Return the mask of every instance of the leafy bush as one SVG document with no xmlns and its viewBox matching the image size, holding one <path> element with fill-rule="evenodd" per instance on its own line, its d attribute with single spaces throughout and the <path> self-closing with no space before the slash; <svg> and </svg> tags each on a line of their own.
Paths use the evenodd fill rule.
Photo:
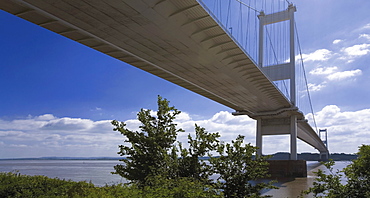
<svg viewBox="0 0 370 198">
<path fill-rule="evenodd" d="M 337 170 L 334 173 L 333 166 L 335 165 L 334 161 L 330 161 L 325 163 L 324 164 L 329 171 L 327 175 L 324 171 L 320 170 L 316 171 L 317 177 L 315 182 L 314 180 L 313 186 L 301 194 L 308 194 L 312 193 L 316 197 L 322 197 L 345 198 L 354 198 L 363 197 L 370 198 L 370 145 L 362 145 L 359 150 L 358 155 L 358 159 L 354 160 L 353 163 L 349 165 L 341 171 Z M 342 177 L 346 179 L 346 183 L 342 183 L 341 181 Z"/>
<path fill-rule="evenodd" d="M 151 198 L 161 198 L 165 197 L 184 198 L 195 198 L 193 197 L 202 198 L 219 198 L 223 197 L 223 193 L 220 191 L 215 189 L 210 185 L 205 185 L 204 183 L 192 178 L 186 177 L 171 179 L 164 178 L 160 176 L 157 176 L 150 179 L 151 185 L 148 185 L 143 188 L 143 194 Z"/>
<path fill-rule="evenodd" d="M 187 149 L 180 142 L 176 142 L 177 134 L 185 131 L 178 128 L 174 120 L 181 112 L 175 108 L 169 106 L 169 101 L 158 96 L 158 109 L 155 115 L 151 110 L 143 109 L 137 114 L 138 120 L 141 122 L 140 131 L 133 131 L 127 128 L 125 122 L 112 121 L 113 130 L 121 133 L 125 138 L 124 144 L 119 146 L 119 150 L 118 154 L 127 158 L 120 160 L 124 163 L 115 166 L 115 173 L 120 175 L 139 187 L 149 192 L 153 190 L 165 190 L 155 194 L 165 193 L 167 196 L 184 197 L 188 195 L 182 189 L 188 189 L 183 181 L 187 180 L 191 181 L 193 186 L 198 192 L 208 196 L 215 191 L 209 189 L 219 189 L 225 197 L 261 197 L 261 190 L 268 188 L 276 188 L 270 183 L 252 183 L 258 179 L 267 177 L 268 164 L 265 160 L 266 158 L 258 155 L 253 158 L 253 154 L 256 153 L 257 148 L 243 142 L 245 136 L 238 136 L 236 140 L 231 144 L 223 142 L 219 140 L 219 133 L 210 133 L 200 126 L 195 125 L 195 135 L 194 139 L 189 133 Z M 215 174 L 220 175 L 215 181 L 209 178 Z M 203 157 L 209 157 L 209 164 L 200 158 Z M 217 153 L 220 157 L 213 157 L 211 153 Z M 217 197 L 221 193 L 211 194 Z M 160 188 L 158 184 L 165 186 Z"/>
<path fill-rule="evenodd" d="M 57 179 L 53 179 L 43 176 L 34 176 L 22 175 L 18 173 L 0 173 L 0 197 L 80 197 L 87 196 L 89 192 L 91 192 L 95 185 L 85 182 L 76 182 L 68 181 Z"/>
<path fill-rule="evenodd" d="M 76 198 L 83 197 L 98 198 L 102 197 L 109 198 L 124 197 L 131 198 L 153 198 L 166 197 L 191 198 L 195 197 L 204 198 L 213 198 L 222 197 L 222 193 L 207 186 L 205 186 L 201 183 L 188 178 L 181 178 L 174 180 L 165 179 L 158 177 L 152 180 L 152 185 L 141 188 L 134 184 L 122 184 L 100 187 L 95 187 L 93 184 L 85 182 L 76 182 L 69 180 L 68 181 L 55 178 L 54 179 L 43 176 L 36 176 L 22 175 L 18 173 L 11 172 L 9 173 L 0 173 L 0 198 L 10 198 L 49 197 L 71 197 Z"/>
<path fill-rule="evenodd" d="M 219 157 L 210 158 L 210 162 L 215 173 L 219 175 L 217 179 L 218 184 L 223 191 L 226 197 L 235 197 L 239 198 L 244 197 L 261 197 L 261 190 L 270 188 L 278 188 L 271 185 L 274 182 L 266 183 L 262 182 L 254 184 L 249 181 L 255 181 L 268 175 L 268 163 L 265 159 L 266 157 L 257 156 L 253 160 L 252 155 L 257 152 L 257 148 L 252 146 L 249 144 L 243 145 L 244 136 L 238 136 L 236 140 L 229 143 L 220 143 L 217 150 Z"/>
</svg>

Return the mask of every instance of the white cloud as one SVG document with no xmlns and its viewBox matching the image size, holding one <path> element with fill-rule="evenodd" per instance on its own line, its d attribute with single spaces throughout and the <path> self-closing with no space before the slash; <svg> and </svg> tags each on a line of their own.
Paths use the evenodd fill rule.
<svg viewBox="0 0 370 198">
<path fill-rule="evenodd" d="M 87 119 L 75 118 L 59 118 L 61 119 L 57 119 L 51 120 L 43 126 L 42 127 L 41 129 L 44 130 L 50 130 L 69 131 L 76 131 L 87 130 L 93 126 L 93 121 Z"/>
<path fill-rule="evenodd" d="M 139 126 L 141 125 L 140 121 L 136 119 L 132 119 L 128 120 L 124 122 L 126 125 L 126 127 L 130 129 L 130 130 L 139 131 L 140 131 L 140 130 Z"/>
<path fill-rule="evenodd" d="M 6 147 L 8 151 L 0 154 L 0 158 L 9 157 L 14 157 L 15 153 L 11 153 L 11 148 L 18 148 L 28 146 L 28 150 L 22 153 L 18 153 L 18 157 L 62 156 L 117 156 L 118 145 L 123 144 L 125 139 L 118 131 L 112 131 L 113 127 L 108 120 L 95 121 L 87 119 L 77 118 L 58 118 L 50 114 L 10 121 L 0 120 L 0 136 L 3 143 L 1 147 Z M 194 135 L 195 122 L 196 123 L 210 132 L 221 132 L 223 141 L 230 141 L 236 138 L 238 134 L 246 135 L 245 142 L 249 142 L 254 143 L 255 127 L 255 122 L 247 116 L 233 116 L 230 112 L 221 111 L 210 118 L 194 121 L 190 115 L 184 112 L 177 116 L 176 122 L 179 128 L 183 128 L 187 132 L 179 134 L 178 139 L 182 142 L 186 143 L 188 133 Z M 126 127 L 132 130 L 140 130 L 141 123 L 136 119 L 125 120 Z M 79 148 L 84 150 L 77 150 Z"/>
<path fill-rule="evenodd" d="M 362 74 L 362 71 L 359 69 L 355 69 L 357 70 L 354 70 L 338 72 L 328 75 L 327 78 L 330 80 L 341 80 L 346 79 L 352 77 L 358 76 Z"/>
<path fill-rule="evenodd" d="M 333 41 L 333 44 L 337 44 L 343 41 L 341 39 L 337 39 Z"/>
<path fill-rule="evenodd" d="M 359 38 L 364 38 L 368 40 L 370 40 L 370 34 L 360 34 Z"/>
<path fill-rule="evenodd" d="M 333 81 L 337 80 L 341 80 L 353 77 L 358 76 L 362 74 L 362 72 L 360 69 L 345 71 L 339 71 L 338 73 L 338 67 L 334 67 L 328 67 L 324 68 L 320 67 L 310 71 L 309 73 L 313 75 L 325 75 L 329 80 Z M 326 86 L 323 84 L 319 85 L 313 84 L 308 84 L 309 88 L 313 91 L 317 91 L 324 87 Z"/>
<path fill-rule="evenodd" d="M 344 51 L 347 55 L 352 56 L 362 56 L 368 54 L 370 51 L 370 44 L 360 44 L 356 45 L 349 47 L 343 49 L 342 51 Z"/>
<path fill-rule="evenodd" d="M 71 146 L 68 150 L 65 145 L 75 145 L 76 147 L 80 145 L 93 145 L 97 144 L 101 147 L 112 147 L 113 149 L 105 152 L 105 156 L 113 156 L 116 152 L 118 143 L 123 140 L 122 136 L 117 132 L 114 132 L 109 120 L 93 121 L 88 119 L 74 118 L 58 118 L 50 114 L 46 114 L 41 116 L 31 117 L 26 119 L 10 120 L 11 121 L 0 120 L 0 137 L 4 144 L 1 146 L 7 148 L 11 145 L 27 145 L 30 149 L 24 152 L 18 153 L 19 157 L 40 157 L 41 154 L 49 153 L 48 156 L 52 156 L 56 155 L 55 152 L 64 151 L 64 156 L 75 156 L 83 151 L 76 152 Z M 95 153 L 99 153 L 99 147 L 90 146 L 90 148 L 86 149 L 84 152 L 86 156 L 96 156 Z M 0 154 L 0 157 L 15 157 L 16 154 L 9 151 Z"/>
<path fill-rule="evenodd" d="M 245 142 L 254 143 L 255 127 L 255 121 L 247 116 L 234 116 L 229 112 L 224 111 L 220 111 L 208 119 L 198 120 L 189 120 L 184 122 L 178 123 L 178 126 L 182 128 L 187 132 L 183 134 L 180 140 L 182 142 L 187 142 L 187 134 L 194 134 L 194 127 L 196 123 L 199 126 L 203 127 L 209 132 L 220 132 L 223 141 L 230 141 L 235 138 L 240 134 L 245 136 Z"/>
<path fill-rule="evenodd" d="M 0 147 L 8 152 L 0 152 L 0 158 L 10 157 L 70 156 L 117 156 L 118 145 L 124 144 L 124 138 L 118 131 L 112 131 L 113 127 L 109 120 L 93 121 L 88 119 L 74 118 L 57 118 L 47 121 L 39 120 L 35 116 L 34 118 L 25 120 L 16 120 L 8 121 L 0 120 L 0 132 L 1 142 Z M 331 152 L 356 152 L 359 145 L 364 144 L 370 144 L 370 124 L 370 109 L 344 112 L 336 105 L 328 105 L 315 114 L 316 119 L 319 129 L 327 128 L 329 135 L 329 148 Z M 245 143 L 255 144 L 255 130 L 256 125 L 255 121 L 246 116 L 233 116 L 230 112 L 220 111 L 208 119 L 194 120 L 191 115 L 185 113 L 182 118 L 177 120 L 178 127 L 187 131 L 178 135 L 178 140 L 186 144 L 188 133 L 194 135 L 194 127 L 195 123 L 200 126 L 205 128 L 208 132 L 219 132 L 223 141 L 230 141 L 234 139 L 240 134 L 245 136 Z M 282 152 L 289 151 L 289 136 L 266 136 L 263 140 L 263 152 L 266 153 Z M 133 130 L 139 130 L 140 122 L 135 119 L 125 121 L 127 127 Z M 299 152 L 316 152 L 314 149 L 301 142 L 299 144 Z M 58 130 L 41 128 L 49 123 L 53 123 L 53 127 L 59 127 L 64 130 Z M 13 123 L 25 123 L 26 120 L 28 123 L 35 122 L 27 127 L 18 127 Z M 320 89 L 320 85 L 311 84 L 311 89 Z M 71 123 L 73 124 L 73 131 L 67 131 Z M 312 118 L 312 114 L 308 114 L 306 118 Z M 23 130 L 15 130 L 21 128 Z M 65 123 L 66 127 L 62 126 Z"/>
<path fill-rule="evenodd" d="M 329 59 L 332 55 L 332 52 L 330 50 L 326 49 L 318 49 L 320 50 L 316 50 L 316 51 L 309 54 L 302 54 L 302 57 L 305 62 L 308 61 L 325 61 Z"/>
<path fill-rule="evenodd" d="M 317 75 L 326 75 L 334 73 L 338 68 L 334 66 L 335 67 L 330 67 L 322 68 L 320 67 L 313 70 L 309 72 L 310 74 Z"/>
<path fill-rule="evenodd" d="M 317 124 L 319 129 L 327 129 L 328 133 L 329 151 L 333 153 L 353 153 L 357 152 L 358 148 L 361 144 L 370 144 L 370 126 L 368 124 L 370 121 L 370 109 L 366 109 L 355 111 L 347 111 L 343 112 L 338 106 L 334 105 L 327 105 L 320 111 L 315 114 Z M 312 118 L 312 114 L 309 114 L 305 117 Z"/>
<path fill-rule="evenodd" d="M 321 84 L 315 85 L 317 84 L 308 83 L 308 88 L 310 92 L 314 92 L 319 91 L 325 87 L 327 86 L 325 84 Z"/>
<path fill-rule="evenodd" d="M 51 114 L 46 114 L 42 115 L 35 117 L 35 120 L 46 121 L 55 119 L 55 117 Z"/>
<path fill-rule="evenodd" d="M 184 112 L 183 112 L 177 116 L 176 119 L 177 122 L 184 122 L 192 120 L 191 119 L 190 115 L 188 113 Z"/>
<path fill-rule="evenodd" d="M 362 30 L 370 29 L 370 23 L 367 24 L 360 28 Z"/>
<path fill-rule="evenodd" d="M 30 146 L 23 144 L 11 144 L 8 146 L 18 148 L 25 148 Z"/>
</svg>

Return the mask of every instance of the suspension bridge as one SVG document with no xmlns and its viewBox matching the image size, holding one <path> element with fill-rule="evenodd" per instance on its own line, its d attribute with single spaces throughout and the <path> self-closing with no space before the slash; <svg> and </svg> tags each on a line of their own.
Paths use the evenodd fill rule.
<svg viewBox="0 0 370 198">
<path fill-rule="evenodd" d="M 0 3 L 1 9 L 115 58 L 183 87 L 235 110 L 234 115 L 247 115 L 257 121 L 256 133 L 256 144 L 259 148 L 258 154 L 262 154 L 262 140 L 264 135 L 290 134 L 290 160 L 297 160 L 297 138 L 312 146 L 320 152 L 322 159 L 327 159 L 329 153 L 326 140 L 322 141 L 317 132 L 310 126 L 315 124 L 314 120 L 310 124 L 305 117 L 305 113 L 313 113 L 302 61 L 298 61 L 299 44 L 294 17 L 297 8 L 288 1 L 273 1 L 269 5 L 266 1 L 216 0 L 140 0 L 80 1 L 52 0 L 7 0 Z M 309 103 L 303 103 L 304 98 Z"/>
</svg>

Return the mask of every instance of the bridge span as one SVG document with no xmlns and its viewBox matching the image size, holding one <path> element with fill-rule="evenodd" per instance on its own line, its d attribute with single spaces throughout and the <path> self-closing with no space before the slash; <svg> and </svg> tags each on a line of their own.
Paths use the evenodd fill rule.
<svg viewBox="0 0 370 198">
<path fill-rule="evenodd" d="M 200 1 L 192 0 L 134 0 L 86 1 L 48 0 L 4 0 L 0 5 L 1 9 L 87 46 L 183 87 L 235 110 L 234 115 L 247 115 L 257 120 L 257 146 L 262 147 L 262 135 L 268 135 L 291 134 L 291 159 L 296 160 L 296 138 L 300 139 L 317 149 L 322 154 L 327 156 L 329 152 L 317 134 L 312 128 L 293 102 L 286 97 L 274 84 L 263 70 L 250 57 L 226 31 L 224 27 L 213 18 L 211 13 L 201 5 Z M 261 148 L 258 154 L 263 154 Z M 292 133 L 292 129 L 296 130 Z"/>
</svg>

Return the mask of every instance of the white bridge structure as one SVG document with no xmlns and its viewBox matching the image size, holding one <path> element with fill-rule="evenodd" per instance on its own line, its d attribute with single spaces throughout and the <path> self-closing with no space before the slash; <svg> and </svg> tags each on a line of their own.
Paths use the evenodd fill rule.
<svg viewBox="0 0 370 198">
<path fill-rule="evenodd" d="M 255 61 L 247 51 L 233 35 L 233 29 L 222 24 L 201 0 L 110 0 L 104 1 L 72 0 L 1 0 L 0 9 L 64 36 L 171 82 L 231 108 L 235 110 L 234 115 L 247 115 L 257 121 L 256 145 L 259 147 L 258 154 L 262 154 L 262 145 L 263 135 L 273 135 L 290 134 L 290 144 L 291 160 L 297 160 L 297 138 L 316 148 L 321 154 L 322 159 L 328 159 L 329 150 L 310 125 L 303 114 L 297 106 L 296 81 L 295 28 L 294 15 L 296 8 L 291 3 L 283 11 L 267 14 L 245 5 L 255 13 L 254 20 L 258 21 L 258 35 L 254 38 L 248 38 L 258 43 L 258 57 Z M 266 47 L 269 32 L 265 31 L 266 27 L 283 22 L 288 28 L 285 48 L 287 56 L 281 63 L 270 64 L 265 57 L 270 53 Z M 275 81 L 288 81 L 289 89 L 288 97 L 277 86 Z M 243 1 L 235 0 L 228 0 L 237 2 L 244 5 Z"/>
</svg>

